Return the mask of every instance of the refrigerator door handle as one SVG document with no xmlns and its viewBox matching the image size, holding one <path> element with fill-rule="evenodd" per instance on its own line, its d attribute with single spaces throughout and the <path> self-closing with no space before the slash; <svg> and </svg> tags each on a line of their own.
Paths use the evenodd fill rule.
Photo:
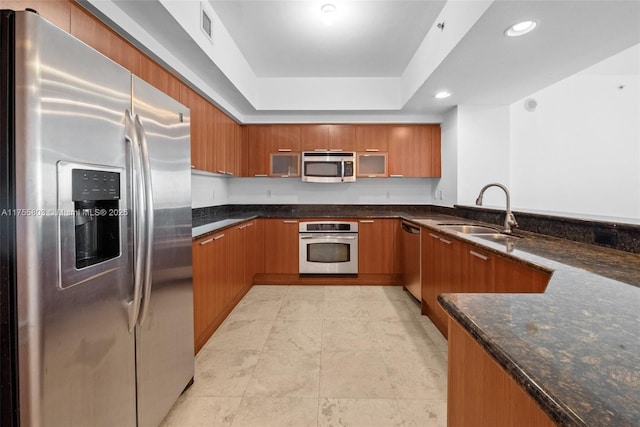
<svg viewBox="0 0 640 427">
<path fill-rule="evenodd" d="M 132 204 L 134 223 L 133 221 L 134 237 L 134 281 L 133 300 L 129 304 L 129 333 L 133 332 L 137 323 L 139 315 L 142 296 L 143 276 L 143 263 L 144 247 L 143 243 L 145 238 L 146 224 L 146 219 L 144 215 L 145 203 L 144 190 L 142 180 L 142 167 L 141 163 L 140 150 L 134 129 L 135 125 L 131 114 L 128 109 L 125 113 L 125 138 L 130 150 L 132 165 L 131 176 L 132 174 Z"/>
<path fill-rule="evenodd" d="M 142 307 L 139 321 L 139 325 L 142 326 L 147 318 L 150 305 L 151 292 L 152 286 L 153 249 L 154 229 L 154 213 L 153 190 L 150 161 L 146 136 L 144 128 L 139 116 L 136 113 L 135 120 L 135 124 L 136 136 L 139 142 L 141 150 L 142 166 L 146 207 L 145 205 L 146 226 L 145 255 Z"/>
</svg>

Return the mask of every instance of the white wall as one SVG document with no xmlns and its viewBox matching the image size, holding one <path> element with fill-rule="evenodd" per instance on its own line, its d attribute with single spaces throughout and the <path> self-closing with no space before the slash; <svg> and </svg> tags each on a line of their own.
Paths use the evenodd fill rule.
<svg viewBox="0 0 640 427">
<path fill-rule="evenodd" d="M 434 181 L 433 203 L 442 206 L 452 206 L 457 203 L 458 149 L 458 108 L 453 108 L 447 112 L 441 125 L 441 168 L 442 172 L 440 180 Z"/>
<path fill-rule="evenodd" d="M 212 206 L 216 206 L 228 204 L 228 186 L 227 182 L 229 178 L 210 175 L 211 174 L 199 174 L 199 172 L 192 172 L 192 208 L 198 208 Z"/>
<path fill-rule="evenodd" d="M 436 204 L 447 206 L 458 204 L 473 205 L 481 187 L 490 182 L 500 182 L 510 187 L 513 209 L 562 212 L 575 215 L 640 219 L 640 44 L 508 106 L 460 106 L 446 113 L 442 126 L 442 179 L 361 179 L 352 184 L 311 184 L 289 179 L 201 177 L 193 180 L 194 207 L 227 204 L 286 204 L 290 203 L 365 204 Z M 489 189 L 485 196 L 483 205 L 504 207 L 504 196 L 499 189 Z M 523 108 L 524 99 L 535 98 L 539 105 L 533 113 Z"/>
<path fill-rule="evenodd" d="M 324 184 L 303 182 L 299 179 L 281 178 L 228 178 L 229 204 L 432 204 L 432 179 L 420 178 L 360 178 L 354 183 Z"/>
<path fill-rule="evenodd" d="M 457 204 L 473 205 L 482 187 L 487 184 L 496 182 L 510 187 L 509 166 L 509 108 L 505 106 L 459 106 L 457 115 L 458 131 L 458 139 L 457 150 L 458 156 L 457 171 Z M 483 205 L 505 207 L 505 194 L 497 188 L 490 188 L 485 195 Z"/>
<path fill-rule="evenodd" d="M 429 204 L 433 203 L 432 192 L 433 179 L 418 178 L 358 179 L 355 183 L 325 184 L 303 183 L 299 179 L 269 178 L 229 178 L 194 172 L 192 176 L 192 208 L 196 208 L 229 204 L 419 204 Z"/>
<path fill-rule="evenodd" d="M 511 172 L 511 185 L 514 206 L 518 208 L 629 218 L 640 218 L 640 89 L 639 80 L 640 44 L 523 99 L 510 105 Z M 534 112 L 525 111 L 524 100 L 533 97 L 538 104 Z"/>
</svg>

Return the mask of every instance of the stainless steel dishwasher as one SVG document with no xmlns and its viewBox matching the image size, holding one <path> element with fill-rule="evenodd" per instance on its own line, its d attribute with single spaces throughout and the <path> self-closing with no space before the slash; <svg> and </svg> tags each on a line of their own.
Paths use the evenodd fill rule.
<svg viewBox="0 0 640 427">
<path fill-rule="evenodd" d="M 402 242 L 401 251 L 403 270 L 404 287 L 415 297 L 421 302 L 421 240 L 420 238 L 421 228 L 404 221 L 402 221 Z"/>
</svg>

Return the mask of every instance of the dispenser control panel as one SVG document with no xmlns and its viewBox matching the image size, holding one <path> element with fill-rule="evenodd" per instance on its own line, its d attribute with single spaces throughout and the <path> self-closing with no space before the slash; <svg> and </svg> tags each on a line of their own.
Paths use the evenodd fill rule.
<svg viewBox="0 0 640 427">
<path fill-rule="evenodd" d="M 72 201 L 91 200 L 116 200 L 120 199 L 120 174 L 115 172 L 102 171 L 96 170 L 72 169 Z"/>
</svg>

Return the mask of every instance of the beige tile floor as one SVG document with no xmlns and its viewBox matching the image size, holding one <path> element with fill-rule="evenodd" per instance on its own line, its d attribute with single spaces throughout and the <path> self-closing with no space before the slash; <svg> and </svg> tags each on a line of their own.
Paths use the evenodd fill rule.
<svg viewBox="0 0 640 427">
<path fill-rule="evenodd" d="M 416 426 L 446 426 L 447 342 L 429 320 L 420 314 L 418 304 L 400 287 L 360 286 L 253 286 L 195 358 L 195 383 L 178 401 L 163 423 L 162 427 L 221 426 L 243 427 Z"/>
</svg>

